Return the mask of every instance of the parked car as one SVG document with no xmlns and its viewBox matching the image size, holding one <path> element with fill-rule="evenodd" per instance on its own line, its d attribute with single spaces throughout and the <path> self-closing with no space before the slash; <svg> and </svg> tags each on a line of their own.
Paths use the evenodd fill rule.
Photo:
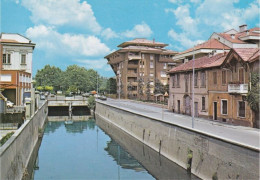
<svg viewBox="0 0 260 180">
<path fill-rule="evenodd" d="M 40 100 L 45 100 L 45 95 L 41 94 L 43 95 L 40 95 Z"/>
<path fill-rule="evenodd" d="M 107 97 L 103 95 L 99 97 L 98 98 L 98 99 L 103 100 L 107 100 Z"/>
<path fill-rule="evenodd" d="M 50 94 L 50 97 L 55 97 L 55 94 Z"/>
<path fill-rule="evenodd" d="M 8 101 L 6 102 L 7 108 L 12 108 L 14 105 L 15 104 L 10 101 Z"/>
<path fill-rule="evenodd" d="M 83 96 L 81 97 L 89 97 L 90 95 L 90 93 L 85 93 L 81 95 Z"/>
</svg>

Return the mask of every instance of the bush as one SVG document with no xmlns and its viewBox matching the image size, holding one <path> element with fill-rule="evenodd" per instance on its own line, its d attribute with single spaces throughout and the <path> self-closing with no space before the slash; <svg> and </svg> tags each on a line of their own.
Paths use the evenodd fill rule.
<svg viewBox="0 0 260 180">
<path fill-rule="evenodd" d="M 88 99 L 88 107 L 93 110 L 95 107 L 95 97 L 94 96 L 90 96 Z"/>
<path fill-rule="evenodd" d="M 0 146 L 1 146 L 15 133 L 13 132 L 9 132 L 11 133 L 7 133 L 0 141 Z"/>
</svg>

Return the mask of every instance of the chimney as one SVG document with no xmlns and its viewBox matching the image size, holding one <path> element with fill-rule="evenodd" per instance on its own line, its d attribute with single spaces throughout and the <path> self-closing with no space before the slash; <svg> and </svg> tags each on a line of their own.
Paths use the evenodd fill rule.
<svg viewBox="0 0 260 180">
<path fill-rule="evenodd" d="M 153 45 L 155 43 L 155 39 L 153 37 Z"/>
<path fill-rule="evenodd" d="M 247 25 L 245 24 L 241 25 L 239 27 L 239 32 L 242 32 L 247 30 Z"/>
<path fill-rule="evenodd" d="M 249 35 L 249 30 L 246 30 L 246 35 Z"/>
<path fill-rule="evenodd" d="M 183 62 L 184 64 L 188 62 L 189 61 L 186 57 Z"/>
<path fill-rule="evenodd" d="M 234 39 L 235 39 L 235 34 L 230 34 L 231 38 Z"/>
</svg>

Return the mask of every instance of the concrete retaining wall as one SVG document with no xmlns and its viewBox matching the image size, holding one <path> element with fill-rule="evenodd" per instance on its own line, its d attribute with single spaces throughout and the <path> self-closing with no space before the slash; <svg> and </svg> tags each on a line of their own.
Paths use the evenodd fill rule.
<svg viewBox="0 0 260 180">
<path fill-rule="evenodd" d="M 29 176 L 27 169 L 28 163 L 32 153 L 38 140 L 39 132 L 39 128 L 43 128 L 46 118 L 47 120 L 48 109 L 47 102 L 45 102 L 42 107 L 37 110 L 34 116 L 27 120 L 25 122 L 14 134 L 0 149 L 0 171 L 1 169 L 0 178 L 2 180 L 10 179 L 12 180 L 26 178 L 26 176 Z"/>
<path fill-rule="evenodd" d="M 137 139 L 152 148 L 159 153 L 187 170 L 188 154 L 192 152 L 192 159 L 191 172 L 199 177 L 203 179 L 212 179 L 213 176 L 219 179 L 259 179 L 259 151 L 251 148 L 231 143 L 220 139 L 214 138 L 208 135 L 186 129 L 182 127 L 166 123 L 159 120 L 153 119 L 104 104 L 97 102 L 96 107 L 96 115 L 102 118 L 116 126 Z"/>
</svg>

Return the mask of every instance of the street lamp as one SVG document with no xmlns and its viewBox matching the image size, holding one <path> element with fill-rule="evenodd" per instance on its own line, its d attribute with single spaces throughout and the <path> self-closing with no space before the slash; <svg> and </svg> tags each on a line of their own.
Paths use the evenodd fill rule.
<svg viewBox="0 0 260 180">
<path fill-rule="evenodd" d="M 194 128 L 194 80 L 195 72 L 194 68 L 195 60 L 194 47 L 193 49 L 193 62 L 192 67 L 193 71 L 192 82 L 192 128 Z"/>
</svg>

